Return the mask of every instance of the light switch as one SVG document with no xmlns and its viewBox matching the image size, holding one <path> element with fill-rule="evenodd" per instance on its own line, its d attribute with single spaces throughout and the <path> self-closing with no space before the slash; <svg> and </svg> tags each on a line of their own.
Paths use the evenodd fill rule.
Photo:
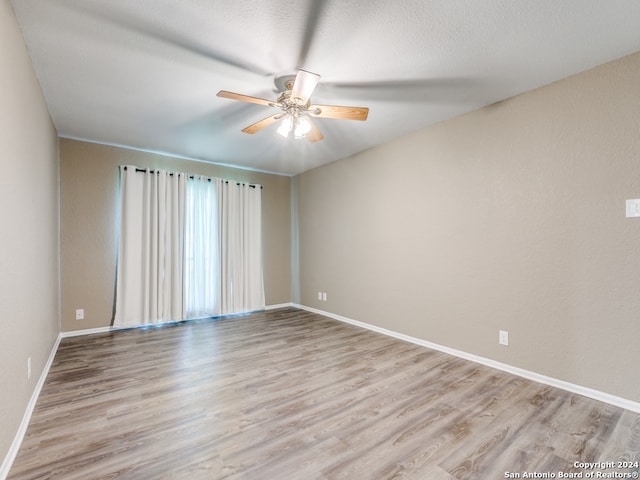
<svg viewBox="0 0 640 480">
<path fill-rule="evenodd" d="M 627 200 L 626 201 L 626 216 L 627 218 L 636 217 L 640 217 L 640 199 L 629 199 Z"/>
</svg>

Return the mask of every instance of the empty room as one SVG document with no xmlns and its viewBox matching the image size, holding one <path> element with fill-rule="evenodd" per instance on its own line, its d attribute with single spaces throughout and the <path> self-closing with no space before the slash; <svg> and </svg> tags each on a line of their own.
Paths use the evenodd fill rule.
<svg viewBox="0 0 640 480">
<path fill-rule="evenodd" d="M 0 301 L 0 480 L 191 479 L 358 479 L 639 478 L 640 463 L 640 2 L 629 0 L 506 1 L 194 0 L 188 2 L 100 0 L 4 0 L 0 5 L 0 144 L 2 148 Z"/>
</svg>

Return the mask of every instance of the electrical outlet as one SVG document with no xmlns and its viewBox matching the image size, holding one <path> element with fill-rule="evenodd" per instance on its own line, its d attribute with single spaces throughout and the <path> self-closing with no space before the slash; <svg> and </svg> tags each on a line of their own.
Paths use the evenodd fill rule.
<svg viewBox="0 0 640 480">
<path fill-rule="evenodd" d="M 501 345 L 508 346 L 509 344 L 509 336 L 508 331 L 500 330 L 499 330 L 499 344 Z"/>
<path fill-rule="evenodd" d="M 28 357 L 27 366 L 27 371 L 28 379 L 32 378 L 31 377 L 31 373 L 32 369 L 31 364 L 31 357 Z"/>
<path fill-rule="evenodd" d="M 318 291 L 318 296 L 317 294 L 318 300 L 320 300 L 321 302 L 322 298 L 322 292 Z"/>
<path fill-rule="evenodd" d="M 327 301 L 327 294 L 328 293 L 324 292 L 322 294 L 322 301 Z"/>
<path fill-rule="evenodd" d="M 83 320 L 84 318 L 84 309 L 76 309 L 76 320 Z"/>
<path fill-rule="evenodd" d="M 640 199 L 629 199 L 627 200 L 626 201 L 626 216 L 627 218 L 636 217 L 640 217 Z"/>
</svg>

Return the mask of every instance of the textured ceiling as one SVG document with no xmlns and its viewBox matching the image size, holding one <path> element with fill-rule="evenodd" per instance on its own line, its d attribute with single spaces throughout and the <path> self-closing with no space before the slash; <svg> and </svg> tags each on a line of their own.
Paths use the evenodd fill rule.
<svg viewBox="0 0 640 480">
<path fill-rule="evenodd" d="M 12 0 L 56 129 L 61 136 L 119 145 L 282 174 L 294 174 L 362 151 L 414 130 L 467 112 L 640 50 L 640 2 L 635 0 L 326 0 Z M 326 138 L 318 143 L 281 138 L 273 125 L 251 136 L 240 129 L 275 112 L 272 108 L 215 97 L 220 89 L 275 100 L 274 78 L 299 68 L 322 75 L 312 103 L 363 106 L 371 108 L 367 122 L 318 118 L 314 121 Z"/>
</svg>

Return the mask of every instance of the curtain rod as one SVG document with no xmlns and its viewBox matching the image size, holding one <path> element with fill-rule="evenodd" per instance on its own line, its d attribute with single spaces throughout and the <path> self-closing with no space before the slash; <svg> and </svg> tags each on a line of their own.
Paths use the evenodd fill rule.
<svg viewBox="0 0 640 480">
<path fill-rule="evenodd" d="M 147 173 L 147 170 L 138 168 L 135 169 L 136 172 L 144 173 Z M 246 184 L 250 187 L 255 189 L 257 185 L 251 184 Z M 154 170 L 149 170 L 148 174 L 149 173 L 158 173 L 158 171 Z M 241 182 L 235 182 L 238 186 L 244 184 Z M 194 179 L 194 175 L 189 175 L 188 178 L 193 179 Z M 222 180 L 227 184 L 231 182 L 228 180 Z M 171 176 L 175 175 L 174 174 L 173 172 L 169 172 L 170 177 Z M 124 170 L 127 170 L 127 166 L 124 166 Z M 209 183 L 211 180 L 211 178 L 208 178 Z M 261 190 L 264 187 L 260 186 Z M 180 173 L 177 174 L 180 175 Z"/>
</svg>

